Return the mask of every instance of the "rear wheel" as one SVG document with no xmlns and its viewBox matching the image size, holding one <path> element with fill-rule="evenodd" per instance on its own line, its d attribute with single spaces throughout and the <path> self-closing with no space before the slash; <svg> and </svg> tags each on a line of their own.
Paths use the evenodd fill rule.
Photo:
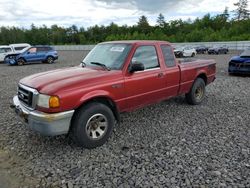
<svg viewBox="0 0 250 188">
<path fill-rule="evenodd" d="M 50 56 L 48 57 L 47 57 L 46 61 L 48 61 L 46 62 L 50 64 L 54 63 L 54 58 Z"/>
<path fill-rule="evenodd" d="M 25 64 L 25 60 L 22 58 L 21 58 L 17 60 L 17 64 L 20 66 L 24 65 Z"/>
<path fill-rule="evenodd" d="M 195 105 L 200 104 L 203 100 L 205 96 L 205 83 L 203 79 L 201 78 L 197 78 L 194 82 L 192 87 L 190 91 L 186 95 L 186 99 L 189 104 Z"/>
<path fill-rule="evenodd" d="M 73 119 L 72 123 L 71 136 L 74 142 L 78 145 L 85 148 L 94 148 L 102 145 L 107 141 L 111 134 L 114 126 L 115 119 L 113 113 L 111 109 L 105 105 L 100 103 L 89 103 L 78 110 L 74 116 Z"/>
</svg>

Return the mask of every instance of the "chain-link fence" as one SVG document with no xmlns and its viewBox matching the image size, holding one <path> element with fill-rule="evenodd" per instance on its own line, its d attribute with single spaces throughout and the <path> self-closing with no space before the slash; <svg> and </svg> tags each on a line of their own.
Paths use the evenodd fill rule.
<svg viewBox="0 0 250 188">
<path fill-rule="evenodd" d="M 204 45 L 208 47 L 211 47 L 216 45 L 221 46 L 226 46 L 231 50 L 243 50 L 249 47 L 250 47 L 250 41 L 231 41 L 229 42 L 198 42 L 180 43 L 173 43 L 173 46 L 177 47 L 184 46 L 197 46 Z M 54 46 L 56 50 L 67 51 L 79 51 L 77 50 L 84 51 L 89 51 L 96 45 L 57 45 L 55 46 Z"/>
</svg>

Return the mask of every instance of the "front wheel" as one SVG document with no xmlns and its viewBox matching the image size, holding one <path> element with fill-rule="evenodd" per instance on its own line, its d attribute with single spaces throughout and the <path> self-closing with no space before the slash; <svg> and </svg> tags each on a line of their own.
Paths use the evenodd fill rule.
<svg viewBox="0 0 250 188">
<path fill-rule="evenodd" d="M 100 103 L 90 103 L 80 108 L 76 113 L 73 118 L 72 125 L 71 133 L 73 141 L 78 145 L 82 147 L 91 149 L 102 145 L 107 141 L 111 134 L 114 126 L 115 120 L 113 113 L 111 109 L 105 105 Z"/>
<path fill-rule="evenodd" d="M 195 53 L 192 53 L 191 57 L 194 57 L 195 55 Z"/>
<path fill-rule="evenodd" d="M 192 105 L 196 105 L 200 104 L 203 100 L 205 96 L 205 83 L 203 79 L 201 78 L 197 78 L 194 82 L 190 91 L 185 96 L 188 103 Z"/>
<path fill-rule="evenodd" d="M 17 65 L 21 66 L 25 64 L 25 60 L 21 58 L 17 60 Z"/>
<path fill-rule="evenodd" d="M 46 59 L 47 63 L 51 64 L 54 63 L 54 58 L 50 56 L 46 58 L 48 59 L 47 60 Z"/>
</svg>

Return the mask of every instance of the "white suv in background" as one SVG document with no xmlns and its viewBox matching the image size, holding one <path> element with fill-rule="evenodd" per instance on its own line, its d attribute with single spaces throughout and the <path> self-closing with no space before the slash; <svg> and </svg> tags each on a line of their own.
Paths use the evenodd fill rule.
<svg viewBox="0 0 250 188">
<path fill-rule="evenodd" d="M 22 50 L 27 47 L 30 47 L 30 44 L 24 43 L 20 43 L 18 44 L 11 44 L 9 45 L 12 49 L 14 52 L 18 53 Z"/>
<path fill-rule="evenodd" d="M 195 48 L 187 46 L 185 47 L 176 48 L 174 51 L 175 55 L 180 58 L 181 57 L 192 57 L 196 56 L 197 52 L 196 52 Z"/>
<path fill-rule="evenodd" d="M 0 62 L 4 61 L 5 56 L 11 53 L 13 53 L 12 48 L 9 46 L 5 46 L 7 45 L 3 46 L 0 46 Z"/>
<path fill-rule="evenodd" d="M 10 54 L 15 54 L 19 53 L 25 48 L 30 47 L 30 44 L 25 43 L 22 43 L 18 44 L 12 44 L 8 45 L 0 46 L 0 62 L 4 61 L 5 57 Z"/>
</svg>

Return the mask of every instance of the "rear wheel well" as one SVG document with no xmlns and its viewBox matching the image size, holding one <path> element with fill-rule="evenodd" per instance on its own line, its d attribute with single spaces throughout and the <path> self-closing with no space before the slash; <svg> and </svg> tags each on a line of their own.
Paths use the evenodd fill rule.
<svg viewBox="0 0 250 188">
<path fill-rule="evenodd" d="M 204 81 L 206 86 L 207 84 L 207 77 L 205 73 L 203 73 L 199 75 L 198 74 L 197 78 L 202 78 Z"/>
<path fill-rule="evenodd" d="M 110 99 L 106 97 L 95 97 L 97 98 L 93 98 L 86 101 L 77 108 L 78 109 L 85 105 L 86 105 L 93 102 L 101 103 L 109 107 L 112 111 L 114 115 L 114 116 L 118 123 L 120 122 L 120 117 L 116 104 Z"/>
</svg>

